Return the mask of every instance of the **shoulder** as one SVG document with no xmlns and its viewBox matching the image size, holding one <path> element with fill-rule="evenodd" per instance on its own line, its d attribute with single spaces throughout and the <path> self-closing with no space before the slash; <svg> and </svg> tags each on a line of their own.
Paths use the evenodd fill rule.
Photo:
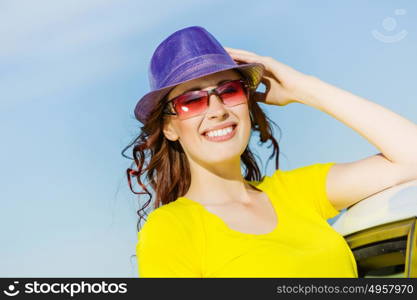
<svg viewBox="0 0 417 300">
<path fill-rule="evenodd" d="M 201 271 L 201 260 L 203 253 L 203 235 L 199 226 L 195 226 L 193 219 L 192 208 L 175 201 L 171 203 L 163 205 L 155 209 L 148 215 L 147 219 L 142 228 L 138 233 L 138 239 L 136 251 L 139 262 L 138 272 L 140 277 L 200 277 Z"/>
<path fill-rule="evenodd" d="M 176 201 L 160 206 L 149 213 L 144 224 L 138 234 L 139 241 L 143 241 L 157 238 L 159 239 L 164 240 L 194 239 L 197 232 L 201 227 L 201 221 L 198 214 L 198 210 L 191 206 L 176 200 Z"/>
<path fill-rule="evenodd" d="M 325 219 L 331 218 L 337 215 L 339 212 L 331 203 L 329 199 L 327 190 L 328 182 L 328 176 L 330 169 L 337 163 L 333 162 L 329 162 L 325 163 L 316 163 L 286 171 L 276 172 L 275 176 L 281 180 L 291 194 L 294 195 L 293 200 L 303 205 L 304 208 L 309 207 L 313 208 L 317 212 Z"/>
<path fill-rule="evenodd" d="M 262 187 L 267 188 L 273 188 L 279 186 L 295 186 L 299 187 L 301 183 L 302 184 L 316 185 L 317 184 L 322 185 L 323 181 L 326 181 L 327 175 L 332 166 L 337 163 L 333 162 L 329 162 L 325 163 L 316 163 L 287 170 L 278 169 L 274 171 L 272 175 L 264 175 L 260 181 L 248 181 L 253 185 Z"/>
<path fill-rule="evenodd" d="M 169 228 L 170 226 L 177 225 L 178 222 L 175 217 L 172 213 L 171 210 L 165 208 L 165 205 L 162 206 L 155 209 L 149 213 L 143 226 L 141 231 L 145 231 L 144 230 L 148 231 L 152 229 L 156 230 L 157 228 L 161 229 L 166 227 Z"/>
<path fill-rule="evenodd" d="M 271 177 L 271 179 L 276 180 L 282 181 L 288 184 L 293 184 L 298 182 L 300 183 L 305 181 L 312 182 L 316 179 L 321 179 L 326 176 L 330 169 L 336 162 L 328 162 L 326 163 L 316 163 L 287 170 L 276 170 Z"/>
</svg>

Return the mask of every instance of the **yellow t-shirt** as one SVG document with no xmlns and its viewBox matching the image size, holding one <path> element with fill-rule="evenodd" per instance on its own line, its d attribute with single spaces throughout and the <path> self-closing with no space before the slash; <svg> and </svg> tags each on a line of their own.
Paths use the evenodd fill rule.
<svg viewBox="0 0 417 300">
<path fill-rule="evenodd" d="M 319 163 L 287 171 L 277 170 L 270 176 L 264 176 L 261 181 L 247 181 L 268 195 L 278 217 L 278 224 L 274 230 L 266 234 L 255 234 L 245 233 L 232 229 L 218 216 L 210 212 L 201 204 L 188 198 L 180 197 L 175 201 L 161 206 L 151 212 L 139 233 L 136 249 L 139 277 L 351 277 L 358 277 L 357 268 L 354 256 L 344 238 L 327 223 L 327 219 L 334 217 L 339 213 L 328 200 L 326 193 L 326 176 L 333 162 L 329 163 Z"/>
</svg>

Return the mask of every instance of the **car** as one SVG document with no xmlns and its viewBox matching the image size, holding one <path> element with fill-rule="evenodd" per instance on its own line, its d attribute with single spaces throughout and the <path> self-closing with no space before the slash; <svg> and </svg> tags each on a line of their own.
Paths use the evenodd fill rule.
<svg viewBox="0 0 417 300">
<path fill-rule="evenodd" d="M 358 277 L 417 278 L 417 179 L 391 187 L 358 202 L 339 215 L 336 220 L 331 226 L 345 238 L 354 255 L 358 269 Z"/>
</svg>

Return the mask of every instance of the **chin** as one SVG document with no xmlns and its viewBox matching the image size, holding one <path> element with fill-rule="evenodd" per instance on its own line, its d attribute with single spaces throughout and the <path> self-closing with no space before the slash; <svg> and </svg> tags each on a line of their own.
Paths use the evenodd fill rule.
<svg viewBox="0 0 417 300">
<path fill-rule="evenodd" d="M 230 146 L 229 148 L 225 149 L 214 150 L 206 154 L 204 158 L 201 160 L 205 161 L 210 164 L 218 164 L 225 163 L 236 160 L 240 161 L 241 156 L 243 153 L 246 147 L 241 147 L 233 149 L 232 150 Z M 202 154 L 201 152 L 200 155 Z"/>
</svg>

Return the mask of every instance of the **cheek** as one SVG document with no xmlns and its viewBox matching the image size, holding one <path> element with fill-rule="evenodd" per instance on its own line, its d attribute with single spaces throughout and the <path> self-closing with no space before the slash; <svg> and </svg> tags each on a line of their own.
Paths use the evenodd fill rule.
<svg viewBox="0 0 417 300">
<path fill-rule="evenodd" d="M 183 148 L 187 148 L 188 149 L 192 147 L 197 142 L 200 137 L 199 138 L 198 127 L 198 123 L 194 121 L 194 123 L 192 119 L 188 119 L 190 120 L 185 120 L 181 122 L 181 124 L 177 127 L 180 140 L 182 144 Z"/>
<path fill-rule="evenodd" d="M 240 148 L 241 146 L 241 151 L 243 154 L 244 148 L 245 150 L 249 142 L 251 134 L 251 123 L 249 111 L 247 105 L 245 105 L 240 110 L 238 115 L 239 119 L 239 127 L 240 125 L 239 134 L 241 143 Z"/>
<path fill-rule="evenodd" d="M 245 132 L 249 131 L 250 133 L 251 125 L 250 116 L 248 106 L 246 103 L 245 105 L 237 106 L 236 115 L 238 117 L 240 126 Z"/>
</svg>

